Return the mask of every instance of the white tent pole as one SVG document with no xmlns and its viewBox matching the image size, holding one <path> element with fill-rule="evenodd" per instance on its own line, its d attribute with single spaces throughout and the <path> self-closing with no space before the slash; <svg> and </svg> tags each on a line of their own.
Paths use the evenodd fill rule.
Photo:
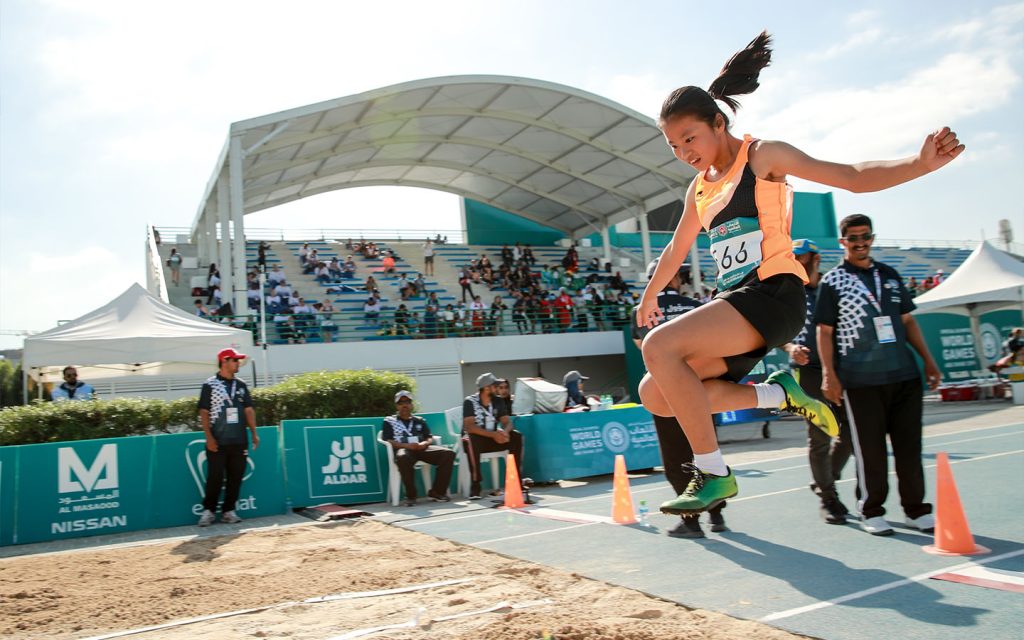
<svg viewBox="0 0 1024 640">
<path fill-rule="evenodd" d="M 223 172 L 217 183 L 217 211 L 220 224 L 219 270 L 221 277 L 221 285 L 222 301 L 229 301 L 230 297 L 225 297 L 225 290 L 230 291 L 230 284 L 232 276 L 232 254 L 231 249 L 230 218 L 228 181 Z"/>
<path fill-rule="evenodd" d="M 652 254 L 650 236 L 649 226 L 646 212 L 642 212 L 637 218 L 639 222 L 640 228 L 643 259 L 644 263 L 642 268 L 645 269 L 652 259 Z"/>
<path fill-rule="evenodd" d="M 241 136 L 233 136 L 230 141 L 229 156 L 229 178 L 230 212 L 234 230 L 232 270 L 231 276 L 222 272 L 222 293 L 225 301 L 232 300 L 234 313 L 240 314 L 247 304 L 246 281 L 246 252 L 243 215 L 243 177 Z M 228 296 L 224 289 L 233 294 Z"/>
<path fill-rule="evenodd" d="M 609 226 L 606 221 L 601 227 L 601 237 L 603 248 L 603 257 L 604 265 L 611 263 L 611 252 L 610 239 Z"/>
</svg>

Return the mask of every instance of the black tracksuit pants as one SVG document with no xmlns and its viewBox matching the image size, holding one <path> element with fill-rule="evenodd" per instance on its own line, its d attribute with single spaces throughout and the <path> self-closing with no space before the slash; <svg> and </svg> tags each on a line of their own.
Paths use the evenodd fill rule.
<svg viewBox="0 0 1024 640">
<path fill-rule="evenodd" d="M 203 505 L 204 509 L 216 513 L 222 486 L 226 484 L 222 512 L 227 512 L 235 510 L 247 462 L 247 444 L 219 444 L 216 453 L 206 449 L 207 461 L 207 475 Z"/>
<path fill-rule="evenodd" d="M 922 458 L 922 426 L 923 392 L 921 379 L 844 390 L 844 399 L 856 458 L 858 482 L 857 497 L 862 516 L 866 518 L 882 516 L 886 513 L 884 506 L 888 493 L 888 468 L 886 435 L 891 443 L 902 508 L 907 517 L 916 518 L 932 512 L 932 505 L 924 502 L 925 486 Z"/>
</svg>

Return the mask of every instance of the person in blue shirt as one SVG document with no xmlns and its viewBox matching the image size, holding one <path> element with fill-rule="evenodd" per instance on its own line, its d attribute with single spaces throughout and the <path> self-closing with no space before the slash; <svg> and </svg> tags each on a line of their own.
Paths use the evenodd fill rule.
<svg viewBox="0 0 1024 640">
<path fill-rule="evenodd" d="M 55 387 L 51 393 L 51 397 L 54 402 L 70 400 L 90 400 L 94 399 L 94 388 L 90 385 L 77 379 L 77 370 L 72 366 L 66 366 L 62 372 L 64 380 L 61 385 Z"/>
</svg>

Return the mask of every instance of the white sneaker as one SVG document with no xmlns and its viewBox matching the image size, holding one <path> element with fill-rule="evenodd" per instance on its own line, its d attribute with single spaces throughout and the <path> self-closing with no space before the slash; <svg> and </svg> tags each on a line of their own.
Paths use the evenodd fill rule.
<svg viewBox="0 0 1024 640">
<path fill-rule="evenodd" d="M 933 532 L 935 527 L 935 519 L 933 515 L 929 513 L 916 518 L 911 518 L 907 517 L 904 524 L 909 528 L 928 533 Z"/>
<path fill-rule="evenodd" d="M 223 523 L 230 524 L 234 524 L 242 522 L 242 519 L 238 516 L 234 510 L 222 513 L 221 520 Z"/>
<path fill-rule="evenodd" d="M 885 519 L 881 516 L 869 518 L 862 518 L 861 525 L 864 531 L 877 536 L 888 536 L 894 533 L 893 529 Z"/>
<path fill-rule="evenodd" d="M 200 527 L 205 527 L 209 526 L 214 523 L 215 519 L 215 514 L 208 510 L 204 510 L 197 524 Z"/>
</svg>

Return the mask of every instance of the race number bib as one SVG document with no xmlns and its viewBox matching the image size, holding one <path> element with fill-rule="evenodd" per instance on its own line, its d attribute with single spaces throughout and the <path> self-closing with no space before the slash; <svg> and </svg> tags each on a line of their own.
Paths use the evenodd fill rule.
<svg viewBox="0 0 1024 640">
<path fill-rule="evenodd" d="M 744 277 L 762 263 L 761 243 L 764 237 L 757 218 L 742 217 L 733 219 L 713 228 L 708 232 L 711 243 L 710 250 L 718 265 L 719 272 L 717 286 L 719 290 L 725 290 L 742 281 Z"/>
</svg>

